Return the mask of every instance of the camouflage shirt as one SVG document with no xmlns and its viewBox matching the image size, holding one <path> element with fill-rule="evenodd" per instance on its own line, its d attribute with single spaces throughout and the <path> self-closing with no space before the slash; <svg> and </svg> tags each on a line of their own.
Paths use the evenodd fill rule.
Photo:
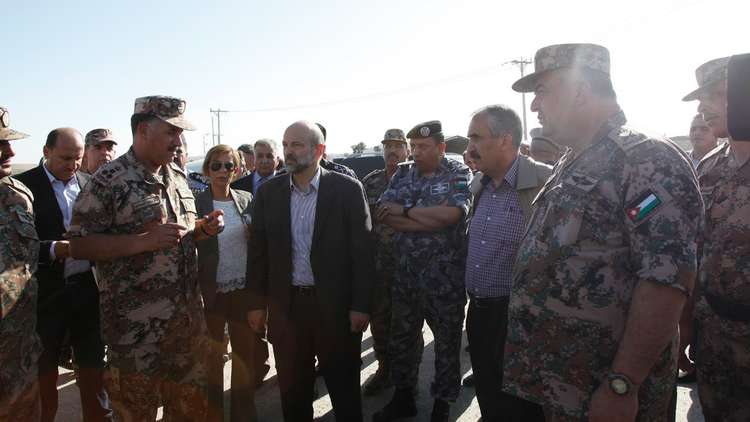
<svg viewBox="0 0 750 422">
<path fill-rule="evenodd" d="M 376 222 L 374 218 L 373 233 L 377 243 L 376 256 L 376 269 L 380 272 L 394 273 L 397 269 L 395 255 L 393 238 L 396 231 L 388 225 Z M 386 169 L 380 169 L 372 172 L 365 176 L 362 181 L 370 210 L 370 215 L 375 217 L 378 200 L 388 187 L 389 182 Z"/>
<path fill-rule="evenodd" d="M 750 162 L 746 162 L 738 167 L 733 161 L 730 143 L 726 143 L 713 151 L 701 161 L 698 171 L 702 195 L 706 206 L 705 228 L 701 238 L 702 242 L 699 279 L 701 295 L 696 304 L 696 314 L 699 319 L 711 318 L 716 316 L 706 299 L 706 294 L 713 295 L 726 302 L 750 307 Z M 736 340 L 750 341 L 750 324 L 732 321 L 724 318 L 719 323 L 723 335 L 729 336 Z"/>
<path fill-rule="evenodd" d="M 194 337 L 206 331 L 197 282 L 197 256 L 193 233 L 196 217 L 194 198 L 188 186 L 185 174 L 174 163 L 162 167 L 158 177 L 147 170 L 137 159 L 132 148 L 126 154 L 103 166 L 85 187 L 76 200 L 70 231 L 70 236 L 85 236 L 93 234 L 122 235 L 141 233 L 162 222 L 179 223 L 190 230 L 177 246 L 96 263 L 100 295 L 102 327 L 106 343 L 117 348 L 122 354 L 146 344 L 162 343 L 167 339 Z"/>
<path fill-rule="evenodd" d="M 36 333 L 37 309 L 37 282 L 34 276 L 38 262 L 39 240 L 35 229 L 32 204 L 34 195 L 22 183 L 10 177 L 0 178 L 0 406 L 4 405 L 6 399 L 12 399 L 37 377 L 37 361 L 41 353 L 41 343 Z"/>
<path fill-rule="evenodd" d="M 605 380 L 623 334 L 634 289 L 639 282 L 646 281 L 690 293 L 696 272 L 696 239 L 704 208 L 688 157 L 670 142 L 653 139 L 624 127 L 625 116 L 619 111 L 600 131 L 596 141 L 575 156 L 569 150 L 554 169 L 552 175 L 534 200 L 531 219 L 518 251 L 510 299 L 504 373 L 504 389 L 515 395 L 542 404 L 556 414 L 582 419 L 586 417 L 591 396 L 600 383 Z M 676 369 L 674 349 L 667 347 L 641 388 L 641 412 L 648 412 L 649 400 L 666 392 L 670 398 Z"/>
<path fill-rule="evenodd" d="M 410 162 L 400 164 L 387 189 L 378 202 L 393 202 L 403 206 L 420 207 L 430 207 L 444 205 L 461 208 L 462 216 L 459 223 L 435 232 L 395 232 L 394 239 L 398 255 L 417 271 L 427 267 L 429 263 L 437 257 L 462 267 L 465 257 L 463 251 L 465 239 L 465 223 L 470 204 L 471 193 L 468 188 L 472 178 L 470 169 L 462 163 L 443 157 L 432 177 L 424 177 L 420 175 L 417 166 Z"/>
</svg>

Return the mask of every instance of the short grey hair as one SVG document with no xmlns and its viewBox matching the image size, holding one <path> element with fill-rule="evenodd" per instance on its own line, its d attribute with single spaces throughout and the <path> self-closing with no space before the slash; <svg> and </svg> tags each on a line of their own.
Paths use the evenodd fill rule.
<svg viewBox="0 0 750 422">
<path fill-rule="evenodd" d="M 490 134 L 493 138 L 497 138 L 510 132 L 514 147 L 519 147 L 521 143 L 523 130 L 521 121 L 518 115 L 513 109 L 508 106 L 500 104 L 496 104 L 483 107 L 473 113 L 472 118 L 482 115 L 487 117 L 487 123 Z"/>
<path fill-rule="evenodd" d="M 254 150 L 258 148 L 259 146 L 263 146 L 267 147 L 271 149 L 273 154 L 276 155 L 278 151 L 276 142 L 274 140 L 267 138 L 263 138 L 258 140 L 254 143 L 253 148 Z"/>
</svg>

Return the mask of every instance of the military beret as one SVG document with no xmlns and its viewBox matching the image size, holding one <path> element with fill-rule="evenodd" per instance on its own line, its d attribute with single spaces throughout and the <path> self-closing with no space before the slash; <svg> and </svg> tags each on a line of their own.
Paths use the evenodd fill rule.
<svg viewBox="0 0 750 422">
<path fill-rule="evenodd" d="M 544 74 L 550 71 L 563 68 L 584 68 L 601 72 L 607 75 L 610 73 L 610 59 L 609 52 L 605 47 L 594 44 L 560 44 L 541 48 L 536 52 L 534 60 L 535 71 L 532 73 L 523 77 L 515 82 L 512 86 L 513 90 L 519 92 L 533 92 L 538 79 Z"/>
<path fill-rule="evenodd" d="M 9 112 L 6 107 L 0 106 L 0 140 L 17 140 L 29 137 L 29 135 L 21 132 L 16 131 L 10 128 L 10 121 Z"/>
<path fill-rule="evenodd" d="M 88 132 L 85 137 L 85 146 L 95 146 L 103 142 L 112 142 L 113 144 L 117 144 L 110 129 L 102 128 L 94 129 Z"/>
<path fill-rule="evenodd" d="M 694 90 L 683 98 L 682 101 L 692 101 L 698 99 L 698 96 L 709 86 L 716 82 L 718 82 L 726 79 L 727 71 L 727 65 L 731 57 L 724 57 L 722 58 L 714 59 L 707 62 L 698 67 L 695 72 L 696 79 L 698 84 L 698 88 Z"/>
<path fill-rule="evenodd" d="M 182 99 L 168 96 L 147 96 L 135 99 L 134 111 L 134 115 L 139 114 L 151 115 L 167 123 L 185 130 L 195 130 L 195 128 L 184 116 L 186 105 L 186 101 Z"/>
<path fill-rule="evenodd" d="M 418 124 L 407 133 L 406 137 L 412 139 L 416 139 L 434 137 L 439 135 L 439 138 L 442 138 L 442 127 L 441 122 L 437 120 L 432 120 L 434 121 L 429 121 Z"/>
</svg>

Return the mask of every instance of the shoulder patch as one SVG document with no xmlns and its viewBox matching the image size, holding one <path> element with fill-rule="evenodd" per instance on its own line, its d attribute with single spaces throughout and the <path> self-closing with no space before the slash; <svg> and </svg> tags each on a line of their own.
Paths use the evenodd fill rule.
<svg viewBox="0 0 750 422">
<path fill-rule="evenodd" d="M 608 137 L 627 154 L 629 154 L 637 147 L 644 147 L 654 142 L 654 139 L 649 137 L 644 134 L 634 131 L 626 127 L 619 127 L 610 132 Z"/>
<path fill-rule="evenodd" d="M 649 214 L 655 210 L 662 204 L 662 201 L 653 190 L 648 189 L 641 194 L 625 208 L 627 216 L 633 223 L 637 223 L 646 218 Z"/>
<path fill-rule="evenodd" d="M 112 162 L 108 163 L 95 172 L 91 179 L 100 183 L 107 184 L 111 183 L 115 179 L 126 171 L 125 167 L 119 163 Z"/>
</svg>

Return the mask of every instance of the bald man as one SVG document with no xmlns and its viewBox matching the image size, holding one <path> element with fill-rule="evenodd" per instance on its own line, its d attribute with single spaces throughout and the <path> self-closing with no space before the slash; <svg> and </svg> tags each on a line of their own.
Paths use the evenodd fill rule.
<svg viewBox="0 0 750 422">
<path fill-rule="evenodd" d="M 362 406 L 360 392 L 360 345 L 363 332 L 368 326 L 375 272 L 371 236 L 371 220 L 362 185 L 357 180 L 319 167 L 325 148 L 324 138 L 319 127 L 310 122 L 299 121 L 286 128 L 282 141 L 287 173 L 268 180 L 258 190 L 254 201 L 247 280 L 251 303 L 250 322 L 254 330 L 261 333 L 265 326 L 267 310 L 272 316 L 268 328 L 268 337 L 274 348 L 284 417 L 285 421 L 313 421 L 313 407 L 314 360 L 317 356 L 330 395 L 336 420 L 351 422 L 362 421 Z"/>
<path fill-rule="evenodd" d="M 41 165 L 17 176 L 35 195 L 33 205 L 36 229 L 40 240 L 38 267 L 36 274 L 39 283 L 37 331 L 42 341 L 44 350 L 39 361 L 39 379 L 42 408 L 42 421 L 53 421 L 58 407 L 57 384 L 59 355 L 66 333 L 70 331 L 70 338 L 74 353 L 84 421 L 97 421 L 110 418 L 111 412 L 103 385 L 104 346 L 100 333 L 99 300 L 98 290 L 89 261 L 70 259 L 69 242 L 62 237 L 70 226 L 73 205 L 79 193 L 90 180 L 90 176 L 80 171 L 84 150 L 83 136 L 74 128 L 57 128 L 49 132 L 43 151 L 45 160 Z"/>
</svg>

